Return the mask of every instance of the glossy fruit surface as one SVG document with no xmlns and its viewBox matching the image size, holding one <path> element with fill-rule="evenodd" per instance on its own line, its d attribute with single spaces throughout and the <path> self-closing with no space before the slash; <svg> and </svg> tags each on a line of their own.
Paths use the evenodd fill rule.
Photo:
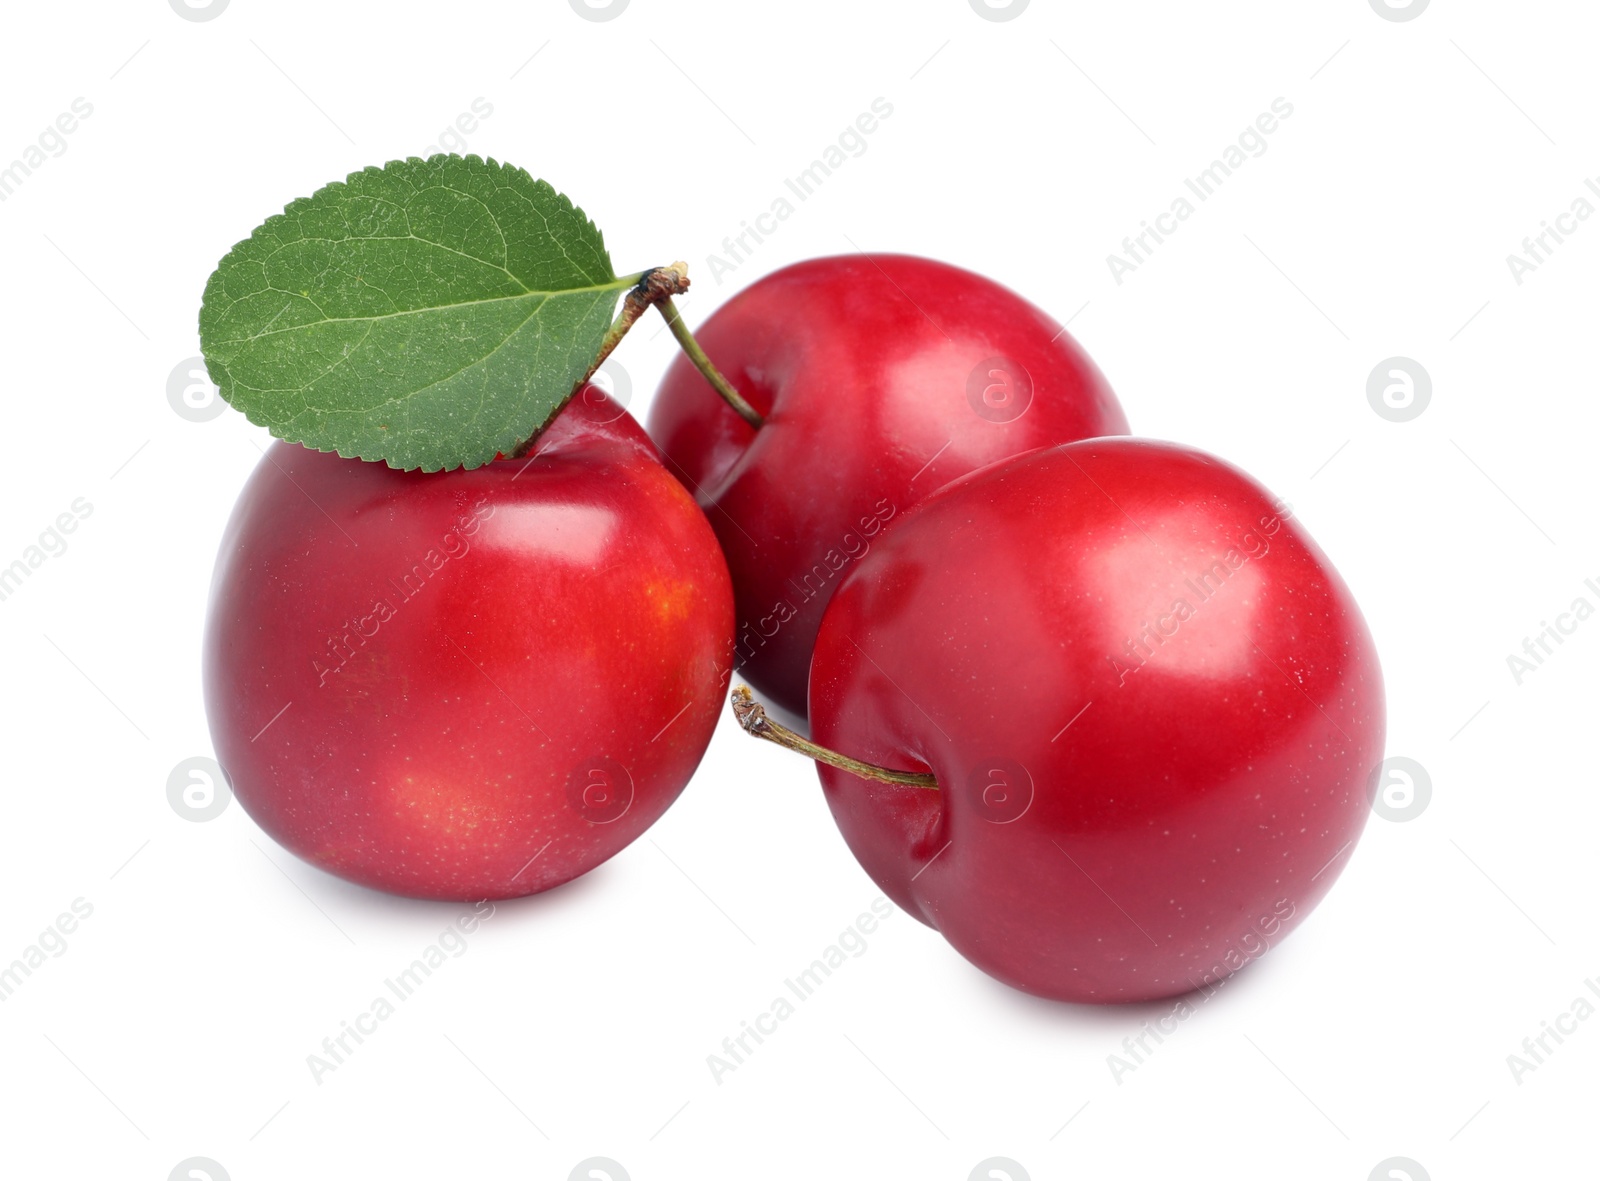
<svg viewBox="0 0 1600 1181">
<path fill-rule="evenodd" d="M 754 430 L 726 405 L 684 356 L 675 359 L 650 409 L 649 428 L 676 472 L 703 505 L 728 558 L 738 609 L 737 656 L 742 674 L 779 705 L 803 714 L 812 646 L 827 600 L 891 522 L 943 484 L 988 463 L 1046 445 L 1128 431 L 1127 421 L 1100 373 L 1058 323 L 1013 292 L 981 276 L 938 262 L 909 256 L 858 254 L 805 261 L 765 277 L 727 302 L 695 333 L 713 362 L 767 421 Z"/>
<path fill-rule="evenodd" d="M 811 681 L 812 735 L 824 746 L 891 769 L 933 772 L 939 789 L 889 786 L 821 766 L 827 803 L 859 862 L 895 902 L 940 931 L 967 959 L 1002 981 L 1036 995 L 1076 1001 L 1137 1001 L 1181 994 L 1220 979 L 1257 957 L 1308 914 L 1336 879 L 1364 825 L 1385 732 L 1384 699 L 1377 654 L 1348 588 L 1287 508 L 1241 471 L 1200 452 L 1164 443 L 1106 438 L 1057 447 L 1002 462 L 946 489 L 899 523 L 844 581 L 821 626 Z"/>
<path fill-rule="evenodd" d="M 725 565 L 701 511 L 663 467 L 638 424 L 592 386 L 539 438 L 531 460 L 498 460 L 475 470 L 421 475 L 276 442 L 250 478 L 227 526 L 215 573 L 204 646 L 205 699 L 215 747 L 241 805 L 273 838 L 306 860 L 353 881 L 407 896 L 470 900 L 519 896 L 550 888 L 595 867 L 638 837 L 677 798 L 708 744 L 729 672 L 733 599 Z"/>
</svg>

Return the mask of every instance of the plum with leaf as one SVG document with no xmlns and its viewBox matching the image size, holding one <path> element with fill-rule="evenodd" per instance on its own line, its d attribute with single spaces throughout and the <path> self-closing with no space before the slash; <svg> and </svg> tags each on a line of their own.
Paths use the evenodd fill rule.
<svg viewBox="0 0 1600 1181">
<path fill-rule="evenodd" d="M 707 747 L 729 674 L 733 620 L 730 578 L 712 530 L 635 421 L 586 381 L 644 309 L 684 286 L 681 267 L 616 277 L 600 233 L 573 203 L 521 170 L 471 157 L 439 157 L 365 170 L 288 206 L 233 249 L 208 282 L 199 325 L 209 372 L 226 400 L 277 436 L 246 485 L 224 534 L 211 591 L 203 648 L 205 702 L 218 757 L 244 810 L 273 838 L 308 862 L 353 881 L 406 896 L 468 900 L 535 894 L 590 870 L 635 840 L 677 798 Z"/>
</svg>

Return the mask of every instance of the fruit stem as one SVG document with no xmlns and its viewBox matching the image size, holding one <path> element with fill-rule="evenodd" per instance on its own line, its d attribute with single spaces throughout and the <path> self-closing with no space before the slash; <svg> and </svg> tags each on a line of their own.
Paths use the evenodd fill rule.
<svg viewBox="0 0 1600 1181">
<path fill-rule="evenodd" d="M 938 789 L 939 785 L 932 774 L 898 771 L 862 762 L 818 745 L 768 717 L 763 706 L 755 701 L 748 687 L 741 685 L 731 693 L 731 705 L 738 722 L 746 732 L 863 778 L 896 785 Z"/>
<path fill-rule="evenodd" d="M 621 281 L 633 283 L 617 316 L 605 334 L 593 362 L 560 405 L 547 417 L 546 426 L 595 374 L 646 310 L 653 305 L 658 307 L 681 348 L 706 379 L 735 411 L 753 428 L 760 429 L 764 420 L 715 367 L 686 326 L 671 299 L 689 290 L 688 263 L 680 261 L 664 267 L 656 267 Z M 544 428 L 542 427 L 511 452 L 511 458 L 523 458 L 532 450 Z"/>
<path fill-rule="evenodd" d="M 585 374 L 577 381 L 565 400 L 554 410 L 546 421 L 547 426 L 594 375 L 609 357 L 626 334 L 651 305 L 688 290 L 687 262 L 676 262 L 670 266 L 653 268 L 630 278 L 636 280 L 625 299 L 622 308 L 605 334 L 595 358 Z M 544 428 L 542 427 L 513 451 L 510 458 L 522 458 L 533 448 Z"/>
<path fill-rule="evenodd" d="M 765 420 L 739 393 L 714 365 L 684 323 L 669 294 L 657 300 L 657 306 L 684 353 L 717 392 L 739 416 L 753 428 L 759 429 Z"/>
<path fill-rule="evenodd" d="M 592 366 L 578 386 L 589 380 L 651 304 L 668 293 L 688 290 L 687 263 L 679 262 L 669 267 L 652 269 L 641 273 L 625 299 L 621 310 L 602 340 L 601 346 Z"/>
</svg>

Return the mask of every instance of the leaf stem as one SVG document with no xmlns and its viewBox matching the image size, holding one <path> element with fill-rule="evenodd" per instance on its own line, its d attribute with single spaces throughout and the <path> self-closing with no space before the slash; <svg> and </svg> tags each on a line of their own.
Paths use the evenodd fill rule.
<svg viewBox="0 0 1600 1181">
<path fill-rule="evenodd" d="M 659 307 L 680 347 L 722 397 L 752 428 L 761 428 L 764 420 L 713 365 L 680 317 L 671 297 L 688 291 L 687 263 L 680 261 L 666 267 L 658 267 L 614 281 L 616 288 L 630 287 L 621 309 L 604 336 L 593 362 L 559 406 L 554 409 L 537 431 L 517 446 L 510 458 L 522 458 L 531 451 L 545 428 L 594 375 L 641 316 L 653 305 Z"/>
<path fill-rule="evenodd" d="M 741 727 L 748 733 L 866 779 L 897 785 L 937 789 L 939 785 L 932 774 L 898 771 L 862 762 L 816 744 L 768 717 L 763 706 L 755 701 L 748 687 L 740 685 L 731 694 L 732 709 Z"/>
<path fill-rule="evenodd" d="M 759 429 L 765 420 L 739 393 L 713 364 L 683 321 L 670 296 L 659 300 L 658 308 L 684 353 L 730 407 L 753 428 Z"/>
<path fill-rule="evenodd" d="M 531 451 L 545 428 L 597 372 L 631 328 L 652 304 L 688 288 L 687 263 L 678 262 L 671 267 L 655 268 L 617 281 L 617 287 L 627 286 L 631 287 L 618 314 L 602 339 L 600 347 L 592 363 L 567 396 L 535 433 L 518 445 L 510 458 L 522 458 Z"/>
</svg>

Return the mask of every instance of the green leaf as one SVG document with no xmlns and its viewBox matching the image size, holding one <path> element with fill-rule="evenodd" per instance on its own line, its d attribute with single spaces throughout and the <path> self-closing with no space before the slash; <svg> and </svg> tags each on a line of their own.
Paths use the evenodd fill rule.
<svg viewBox="0 0 1600 1181">
<path fill-rule="evenodd" d="M 634 281 L 615 277 L 600 231 L 564 196 L 522 170 L 478 157 L 440 156 L 394 162 L 353 174 L 272 216 L 224 258 L 207 283 L 200 315 L 201 346 L 211 378 L 227 401 L 279 437 L 325 451 L 426 471 L 482 465 L 537 433 L 559 411 L 594 361 L 620 296 Z"/>
</svg>

